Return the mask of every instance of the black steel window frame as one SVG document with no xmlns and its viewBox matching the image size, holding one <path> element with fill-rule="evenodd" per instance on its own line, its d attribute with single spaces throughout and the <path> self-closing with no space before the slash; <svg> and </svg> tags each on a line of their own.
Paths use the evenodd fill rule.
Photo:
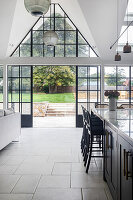
<svg viewBox="0 0 133 200">
<path fill-rule="evenodd" d="M 3 67 L 4 66 L 0 65 L 0 68 L 2 68 L 2 74 L 0 75 L 0 79 L 3 80 Z M 2 90 L 0 87 L 0 94 L 2 94 L 2 100 L 3 98 L 3 84 L 2 86 Z M 3 104 L 3 101 L 0 101 L 0 104 Z"/>
<path fill-rule="evenodd" d="M 32 82 L 32 75 L 33 77 L 32 72 L 32 66 L 24 66 L 20 65 L 22 66 L 14 65 L 16 66 L 8 66 L 8 105 L 14 103 L 19 105 L 19 110 L 18 110 L 23 116 L 23 104 L 29 104 L 30 106 L 30 113 L 27 113 L 27 115 L 32 115 L 33 111 L 32 110 L 33 95 L 31 94 L 33 93 L 32 90 L 33 90 L 32 85 L 33 85 Z M 30 89 L 28 90 L 22 89 L 23 85 L 23 81 L 24 79 L 28 79 L 30 82 Z M 29 67 L 30 69 L 30 76 L 21 76 L 22 74 L 22 68 L 25 67 Z M 12 76 L 12 69 L 13 67 L 17 67 L 19 71 L 18 76 Z M 23 93 L 25 92 L 29 92 L 28 94 L 30 95 L 30 99 L 27 101 L 23 101 Z M 18 81 L 18 89 L 12 89 L 13 87 L 13 80 L 14 80 L 17 79 Z M 14 101 L 13 98 L 13 92 L 18 93 L 18 101 Z M 11 77 L 9 74 L 9 67 L 11 67 Z M 9 81 L 11 85 L 10 86 L 10 90 L 9 87 Z M 9 100 L 9 95 L 11 95 L 10 98 Z M 24 115 L 26 115 L 25 113 Z"/>
<path fill-rule="evenodd" d="M 127 101 L 119 101 L 119 99 L 118 97 L 117 104 L 127 103 L 129 104 L 133 103 L 133 101 L 131 95 L 133 91 L 131 84 L 131 83 L 133 79 L 133 72 L 131 74 L 131 71 L 133 71 L 133 68 L 132 66 L 125 66 L 125 68 L 127 68 L 129 72 L 129 77 L 125 76 L 126 77 L 120 76 L 122 77 L 118 77 L 118 69 L 122 67 L 123 66 L 107 66 L 107 68 L 109 67 L 116 68 L 115 71 L 116 69 L 115 75 L 116 73 L 116 77 L 105 77 L 105 72 L 104 75 L 104 83 L 105 85 L 105 80 L 109 78 L 111 81 L 111 79 L 116 81 L 113 81 L 116 83 L 115 86 L 114 85 L 116 91 L 122 91 L 129 92 L 129 97 Z M 123 79 L 128 79 L 129 81 L 129 89 L 124 90 L 120 89 L 119 88 L 120 85 L 118 85 L 118 81 L 120 78 Z M 104 100 L 105 103 L 109 102 L 105 100 Z M 105 65 L 104 70 L 106 67 Z M 106 91 L 106 89 L 103 90 Z"/>
<path fill-rule="evenodd" d="M 79 52 L 79 47 L 84 46 L 88 46 L 88 55 L 84 57 L 90 57 L 90 48 L 94 53 L 97 57 L 98 57 L 97 53 L 94 50 L 84 37 L 80 32 L 72 21 L 63 9 L 59 4 L 55 4 L 51 4 L 51 6 L 53 5 L 54 9 L 54 15 L 50 17 L 44 16 L 39 18 L 34 25 L 26 35 L 24 38 L 13 52 L 11 55 L 11 56 L 15 56 L 15 52 L 16 54 L 18 50 L 18 55 L 15 57 L 21 57 L 21 46 L 29 46 L 29 54 L 26 56 L 24 57 L 34 57 L 33 50 L 34 52 L 34 48 L 32 47 L 39 45 L 42 49 L 42 55 L 39 55 L 39 57 L 45 57 L 45 47 L 44 42 L 40 43 L 34 43 L 33 40 L 34 32 L 42 32 L 42 35 L 44 35 L 44 32 L 51 29 L 45 29 L 45 19 L 53 19 L 54 23 L 54 30 L 58 32 L 64 32 L 64 42 L 62 43 L 58 43 L 53 49 L 53 56 L 51 57 L 56 57 L 59 55 L 57 54 L 56 56 L 56 49 L 58 46 L 62 46 L 64 50 L 64 54 L 60 57 L 81 57 L 78 52 Z M 69 32 L 74 32 L 75 34 L 75 43 L 70 43 L 66 42 L 66 34 L 69 30 Z M 56 19 L 62 19 L 60 18 L 64 19 L 64 29 L 60 30 L 56 30 L 55 23 Z M 75 54 L 72 56 L 66 54 L 66 47 L 68 46 L 75 46 Z M 40 19 L 42 19 L 43 25 L 43 29 L 41 30 L 35 30 L 34 28 Z M 56 16 L 56 6 L 60 6 L 59 7 L 62 11 L 65 14 L 63 15 L 65 16 L 61 17 Z M 74 28 L 74 30 L 68 29 L 66 29 L 66 19 L 68 19 L 72 24 Z M 30 43 L 23 43 L 26 38 L 30 33 Z M 82 43 L 79 42 L 79 37 L 81 36 L 84 42 Z"/>
<path fill-rule="evenodd" d="M 101 101 L 101 66 L 96 66 L 90 65 L 92 66 L 77 66 L 76 69 L 76 115 L 80 115 L 79 112 L 79 104 L 86 104 L 87 106 L 87 110 L 90 110 L 90 104 L 100 103 Z M 79 89 L 79 80 L 80 80 L 83 79 L 87 80 L 87 88 L 88 89 L 84 90 Z M 78 99 L 79 92 L 82 92 L 80 91 L 88 93 L 87 94 L 87 101 L 83 102 L 81 100 L 81 103 Z M 79 77 L 79 67 L 82 67 L 87 68 L 87 76 L 85 76 Z M 92 80 L 90 79 L 98 81 L 97 82 L 96 89 L 94 90 L 93 91 L 90 87 L 90 80 Z M 94 68 L 94 66 L 97 70 L 97 76 L 95 77 L 90 77 L 90 68 Z M 91 101 L 90 98 L 91 100 L 90 96 L 90 92 L 95 92 L 97 93 L 97 97 L 96 101 Z"/>
</svg>

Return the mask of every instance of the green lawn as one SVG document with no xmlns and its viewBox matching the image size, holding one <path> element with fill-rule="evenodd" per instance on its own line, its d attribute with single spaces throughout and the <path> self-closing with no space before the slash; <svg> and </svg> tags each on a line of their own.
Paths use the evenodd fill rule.
<svg viewBox="0 0 133 200">
<path fill-rule="evenodd" d="M 53 94 L 38 93 L 34 93 L 33 96 L 33 102 L 44 102 L 46 101 L 50 103 L 75 103 L 74 93 L 69 93 Z M 30 102 L 30 94 L 27 94 L 23 93 L 22 96 L 23 97 L 22 100 L 24 102 Z M 17 93 L 13 94 L 12 93 L 12 98 L 13 102 L 19 102 L 19 94 Z M 2 94 L 0 94 L 0 102 L 2 102 L 3 101 Z M 9 93 L 9 102 L 11 101 L 10 98 L 11 100 L 11 96 Z"/>
<path fill-rule="evenodd" d="M 42 93 L 36 94 L 37 93 L 33 94 L 33 102 L 41 102 L 46 101 L 50 103 L 75 103 L 74 93 L 69 93 L 53 94 L 44 94 Z"/>
</svg>

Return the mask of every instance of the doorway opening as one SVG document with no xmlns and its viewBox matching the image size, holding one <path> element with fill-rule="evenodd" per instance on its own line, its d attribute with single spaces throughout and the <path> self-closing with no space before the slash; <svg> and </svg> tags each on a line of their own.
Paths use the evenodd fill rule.
<svg viewBox="0 0 133 200">
<path fill-rule="evenodd" d="M 83 105 L 86 109 L 90 110 L 95 107 L 95 103 L 101 103 L 101 66 L 27 66 L 18 66 L 8 66 L 8 108 L 13 108 L 15 112 L 21 112 L 21 127 L 75 127 L 82 127 L 83 123 L 81 105 Z"/>
<path fill-rule="evenodd" d="M 74 66 L 33 66 L 33 127 L 40 127 L 38 128 L 45 127 L 75 127 L 76 121 L 76 67 Z"/>
</svg>

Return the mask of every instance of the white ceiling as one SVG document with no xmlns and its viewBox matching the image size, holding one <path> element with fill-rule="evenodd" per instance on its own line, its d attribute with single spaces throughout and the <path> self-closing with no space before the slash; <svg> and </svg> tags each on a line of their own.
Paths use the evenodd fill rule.
<svg viewBox="0 0 133 200">
<path fill-rule="evenodd" d="M 103 60 L 107 60 L 114 59 L 115 52 L 116 50 L 116 45 L 111 51 L 109 47 L 113 44 L 117 37 L 117 0 L 92 0 L 85 0 L 87 1 L 78 0 L 80 6 L 84 14 L 84 16 L 90 29 L 91 33 L 92 34 L 98 50 L 99 50 L 100 54 L 100 56 Z M 125 15 L 126 5 L 126 1 L 122 0 L 119 0 L 119 13 L 118 11 L 119 17 L 119 32 L 120 32 L 123 21 Z"/>
<path fill-rule="evenodd" d="M 75 24 L 80 31 L 88 41 L 90 45 L 95 47 L 95 50 L 101 58 L 103 60 L 114 60 L 115 50 L 116 52 L 116 46 L 110 51 L 110 45 L 114 42 L 116 38 L 117 4 L 116 0 L 86 0 L 52 0 L 53 3 L 59 3 L 63 8 Z M 37 19 L 37 18 L 30 15 L 26 10 L 24 6 L 24 0 L 14 0 L 10 1 L 6 0 L 1 2 L 0 3 L 0 22 L 1 26 L 0 39 L 0 46 L 3 46 L 0 50 L 0 58 L 8 57 L 13 51 L 33 25 Z M 125 15 L 126 5 L 126 0 L 119 0 L 119 32 L 120 32 L 123 21 Z M 132 59 L 131 53 L 128 57 L 124 55 L 123 59 Z"/>
<path fill-rule="evenodd" d="M 15 7 L 16 5 L 16 1 L 18 0 L 14 0 L 8 1 L 10 0 L 3 0 L 5 1 L 0 1 L 0 58 L 2 58 L 6 56 L 6 53 L 8 45 L 11 30 L 14 14 Z"/>
<path fill-rule="evenodd" d="M 6 54 L 7 58 L 8 57 L 18 45 L 21 41 L 31 28 L 35 22 L 36 22 L 37 18 L 30 15 L 26 10 L 24 6 L 24 0 L 16 0 L 16 9 L 15 7 L 14 17 L 12 25 L 11 32 L 9 40 L 9 43 L 13 45 L 11 47 L 9 44 Z"/>
</svg>

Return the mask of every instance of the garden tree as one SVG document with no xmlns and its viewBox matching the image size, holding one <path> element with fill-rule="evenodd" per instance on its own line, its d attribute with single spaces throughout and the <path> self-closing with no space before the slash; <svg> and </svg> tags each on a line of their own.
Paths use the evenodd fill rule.
<svg viewBox="0 0 133 200">
<path fill-rule="evenodd" d="M 114 72 L 108 73 L 105 77 L 105 81 L 107 85 L 111 86 L 115 86 L 116 84 L 116 71 L 112 71 Z M 119 69 L 117 72 L 117 85 L 123 85 L 124 83 L 123 78 L 126 78 L 125 71 L 123 69 Z"/>
<path fill-rule="evenodd" d="M 37 85 L 41 91 L 43 91 L 43 87 L 47 85 L 48 85 L 49 89 L 49 93 L 57 93 L 57 86 L 73 86 L 75 82 L 75 75 L 74 71 L 71 70 L 71 67 L 66 66 L 60 67 L 62 66 L 46 66 L 48 67 L 41 66 L 37 66 L 39 67 L 35 67 L 34 70 L 33 75 L 34 85 Z"/>
</svg>

